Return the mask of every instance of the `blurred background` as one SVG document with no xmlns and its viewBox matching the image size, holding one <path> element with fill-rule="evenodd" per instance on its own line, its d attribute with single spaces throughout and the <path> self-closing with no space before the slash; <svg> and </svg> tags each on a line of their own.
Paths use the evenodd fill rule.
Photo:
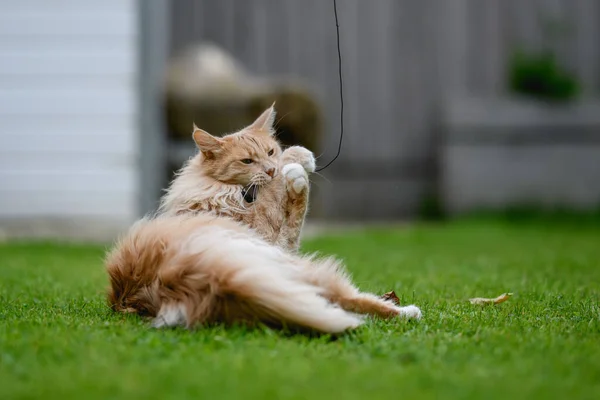
<svg viewBox="0 0 600 400">
<path fill-rule="evenodd" d="M 155 207 L 173 172 L 196 151 L 191 140 L 192 122 L 216 135 L 237 131 L 276 100 L 278 135 L 284 144 L 302 144 L 318 155 L 322 166 L 335 155 L 340 132 L 340 107 L 335 23 L 332 0 L 0 0 L 0 235 L 70 237 L 106 240 Z M 310 220 L 330 223 L 434 219 L 480 211 L 524 207 L 540 209 L 597 210 L 600 203 L 600 2 L 593 0 L 338 0 L 345 108 L 345 136 L 340 158 L 315 179 Z"/>
</svg>

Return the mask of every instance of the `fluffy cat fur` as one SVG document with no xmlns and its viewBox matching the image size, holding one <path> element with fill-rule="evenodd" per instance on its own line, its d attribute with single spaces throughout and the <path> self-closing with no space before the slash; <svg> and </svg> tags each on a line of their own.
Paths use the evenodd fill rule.
<svg viewBox="0 0 600 400">
<path fill-rule="evenodd" d="M 302 148 L 290 148 L 283 153 L 272 136 L 274 111 L 271 107 L 250 126 L 237 133 L 218 139 L 197 128 L 193 137 L 201 152 L 185 166 L 172 184 L 164 198 L 158 216 L 139 220 L 107 255 L 106 266 L 110 280 L 109 303 L 115 311 L 151 317 L 155 327 L 181 326 L 192 327 L 213 323 L 263 323 L 273 326 L 307 329 L 330 333 L 338 333 L 362 325 L 364 314 L 385 318 L 401 317 L 420 318 L 422 312 L 415 306 L 400 307 L 373 294 L 360 292 L 351 282 L 340 262 L 332 258 L 297 255 L 298 238 L 308 201 L 308 170 L 314 170 L 313 154 Z M 249 204 L 244 202 L 240 189 L 249 184 L 259 184 L 258 200 Z"/>
<path fill-rule="evenodd" d="M 162 200 L 159 211 L 163 215 L 178 215 L 182 213 L 210 212 L 220 216 L 228 216 L 253 228 L 267 241 L 288 250 L 297 250 L 299 243 L 299 238 L 307 210 L 309 195 L 309 179 L 307 174 L 315 170 L 315 161 L 311 152 L 299 146 L 291 147 L 283 151 L 275 138 L 273 124 L 276 113 L 273 106 L 262 113 L 253 124 L 233 134 L 218 138 L 194 126 L 193 138 L 200 151 L 177 174 Z M 257 189 L 257 200 L 250 204 L 245 202 L 242 190 L 249 186 Z"/>
<path fill-rule="evenodd" d="M 251 323 L 260 322 L 276 327 L 301 328 L 336 334 L 363 324 L 362 313 L 384 318 L 401 317 L 420 318 L 420 310 L 414 306 L 399 307 L 372 294 L 362 293 L 351 283 L 340 262 L 332 258 L 321 259 L 293 254 L 266 242 L 247 226 L 228 218 L 203 213 L 193 214 L 187 213 L 176 216 L 163 216 L 139 221 L 107 256 L 106 263 L 110 279 L 109 303 L 115 311 L 152 317 L 154 327 L 182 326 L 189 327 L 214 323 Z"/>
</svg>

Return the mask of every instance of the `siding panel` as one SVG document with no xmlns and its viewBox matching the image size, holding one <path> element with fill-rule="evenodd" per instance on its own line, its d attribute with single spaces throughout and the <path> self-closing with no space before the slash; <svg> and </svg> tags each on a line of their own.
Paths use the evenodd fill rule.
<svg viewBox="0 0 600 400">
<path fill-rule="evenodd" d="M 36 218 L 73 221 L 72 216 L 121 221 L 124 226 L 137 217 L 138 185 L 138 65 L 138 9 L 136 0 L 99 2 L 72 0 L 20 0 L 0 2 L 0 229 L 3 221 Z"/>
<path fill-rule="evenodd" d="M 61 131 L 52 130 L 18 129 L 15 134 L 4 132 L 0 137 L 0 164 L 9 155 L 22 158 L 29 155 L 54 157 L 52 155 L 72 155 L 70 156 L 97 154 L 109 156 L 116 156 L 131 157 L 132 154 L 136 154 L 135 142 L 127 130 L 106 132 L 98 130 L 92 126 L 88 128 L 85 134 L 66 134 Z M 22 150 L 27 149 L 26 155 Z"/>
<path fill-rule="evenodd" d="M 51 1 L 45 11 L 37 10 L 31 10 L 13 13 L 4 11 L 0 16 L 0 35 L 11 36 L 40 36 L 44 35 L 59 36 L 84 35 L 93 35 L 119 37 L 131 37 L 135 35 L 135 26 L 132 22 L 132 13 L 114 13 L 108 12 L 104 13 L 76 12 L 52 11 Z"/>
<path fill-rule="evenodd" d="M 125 174 L 122 169 L 116 166 L 102 170 L 92 170 L 88 168 L 77 170 L 72 170 L 65 168 L 49 170 L 44 165 L 44 169 L 26 171 L 0 171 L 0 180 L 3 188 L 9 187 L 11 192 L 27 191 L 34 195 L 38 192 L 49 192 L 53 191 L 65 193 L 80 193 L 84 198 L 88 198 L 87 194 L 96 193 L 129 192 L 135 183 L 135 174 L 131 171 Z M 9 191 L 5 189 L 0 189 L 0 193 Z"/>
<path fill-rule="evenodd" d="M 108 215 L 112 220 L 122 220 L 124 227 L 131 216 L 128 210 L 134 206 L 133 198 L 131 193 L 96 193 L 92 196 L 88 196 L 84 199 L 76 193 L 65 193 L 61 191 L 39 191 L 34 194 L 30 192 L 15 191 L 7 193 L 0 192 L 0 208 L 11 211 L 10 214 L 2 215 L 3 219 L 28 218 L 54 218 L 61 220 L 75 222 L 70 219 L 74 217 L 99 218 L 105 219 Z M 94 227 L 87 227 L 88 231 Z"/>
<path fill-rule="evenodd" d="M 63 93 L 59 92 L 53 93 L 36 92 L 35 90 L 12 91 L 0 92 L 0 106 L 3 114 L 12 115 L 37 115 L 41 116 L 53 114 L 71 115 L 75 114 L 102 115 L 134 115 L 136 106 L 135 101 L 135 94 L 131 90 L 113 91 L 106 93 L 89 94 Z"/>
<path fill-rule="evenodd" d="M 67 74 L 86 75 L 130 75 L 134 73 L 135 69 L 135 65 L 131 63 L 131 54 L 101 53 L 95 53 L 89 50 L 85 50 L 78 54 L 74 54 L 50 52 L 31 54 L 18 54 L 4 53 L 2 56 L 2 64 L 0 64 L 0 74 L 5 75 L 63 75 Z"/>
</svg>

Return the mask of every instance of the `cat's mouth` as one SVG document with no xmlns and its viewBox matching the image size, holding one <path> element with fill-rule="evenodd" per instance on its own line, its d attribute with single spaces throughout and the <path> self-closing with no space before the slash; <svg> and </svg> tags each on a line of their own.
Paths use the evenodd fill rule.
<svg viewBox="0 0 600 400">
<path fill-rule="evenodd" d="M 246 202 L 251 203 L 255 201 L 257 197 L 259 187 L 263 186 L 269 183 L 272 179 L 261 176 L 257 176 L 252 179 L 250 183 L 243 187 L 242 192 L 243 197 Z"/>
<path fill-rule="evenodd" d="M 242 195 L 244 199 L 247 203 L 252 203 L 256 200 L 258 193 L 258 185 L 256 184 L 249 184 L 242 189 Z"/>
</svg>

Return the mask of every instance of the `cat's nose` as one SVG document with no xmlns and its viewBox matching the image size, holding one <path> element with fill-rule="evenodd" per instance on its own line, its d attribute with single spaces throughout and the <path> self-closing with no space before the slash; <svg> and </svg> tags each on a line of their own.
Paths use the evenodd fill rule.
<svg viewBox="0 0 600 400">
<path fill-rule="evenodd" d="M 275 172 L 275 168 L 271 167 L 266 170 L 267 176 L 268 174 L 271 178 L 273 177 Z"/>
</svg>

